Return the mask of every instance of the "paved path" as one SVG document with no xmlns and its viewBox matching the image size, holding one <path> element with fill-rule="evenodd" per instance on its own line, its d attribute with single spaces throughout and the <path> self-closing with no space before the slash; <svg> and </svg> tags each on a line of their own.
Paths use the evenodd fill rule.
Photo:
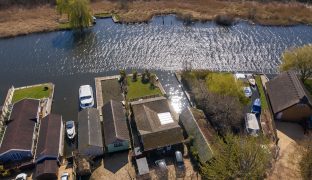
<svg viewBox="0 0 312 180">
<path fill-rule="evenodd" d="M 296 143 L 305 138 L 302 127 L 300 125 L 293 123 L 280 122 L 276 122 L 277 130 L 277 134 L 279 139 L 280 155 L 276 163 L 271 176 L 267 179 L 274 180 L 288 180 L 301 179 L 300 174 L 298 167 L 298 163 L 300 158 L 296 152 L 298 144 Z"/>
</svg>

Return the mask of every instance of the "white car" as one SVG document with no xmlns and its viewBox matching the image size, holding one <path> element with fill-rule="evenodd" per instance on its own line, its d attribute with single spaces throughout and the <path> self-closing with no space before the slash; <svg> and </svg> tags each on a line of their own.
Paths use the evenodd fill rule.
<svg viewBox="0 0 312 180">
<path fill-rule="evenodd" d="M 84 85 L 80 86 L 79 90 L 79 94 L 80 108 L 84 109 L 86 108 L 90 108 L 94 106 L 94 100 L 92 87 L 89 85 Z"/>
<path fill-rule="evenodd" d="M 61 177 L 61 180 L 68 180 L 69 178 L 69 173 L 68 172 L 64 172 Z"/>
<path fill-rule="evenodd" d="M 74 121 L 67 121 L 66 124 L 66 132 L 69 139 L 73 139 L 74 138 L 76 134 L 75 129 L 75 125 Z"/>
<path fill-rule="evenodd" d="M 27 178 L 27 174 L 23 173 L 19 174 L 18 174 L 15 179 L 16 180 L 26 180 Z"/>
<path fill-rule="evenodd" d="M 244 87 L 243 90 L 246 97 L 251 97 L 252 96 L 252 92 L 250 87 Z"/>
</svg>

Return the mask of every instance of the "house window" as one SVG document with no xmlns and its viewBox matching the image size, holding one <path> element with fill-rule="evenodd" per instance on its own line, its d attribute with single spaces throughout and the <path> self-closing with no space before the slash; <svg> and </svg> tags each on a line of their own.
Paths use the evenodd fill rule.
<svg viewBox="0 0 312 180">
<path fill-rule="evenodd" d="M 116 142 L 115 144 L 114 142 L 114 147 L 119 147 L 123 145 L 122 142 Z"/>
</svg>

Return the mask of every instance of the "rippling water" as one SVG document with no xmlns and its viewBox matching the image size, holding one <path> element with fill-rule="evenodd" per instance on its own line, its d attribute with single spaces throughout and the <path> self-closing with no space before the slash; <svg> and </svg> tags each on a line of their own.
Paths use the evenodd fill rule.
<svg viewBox="0 0 312 180">
<path fill-rule="evenodd" d="M 65 114 L 69 118 L 76 108 L 68 113 L 66 107 L 77 106 L 77 90 L 80 84 L 94 84 L 94 76 L 115 74 L 119 68 L 133 69 L 142 69 L 147 68 L 156 70 L 163 77 L 163 81 L 173 81 L 174 77 L 166 78 L 172 75 L 166 71 L 184 68 L 186 63 L 194 68 L 203 68 L 226 71 L 252 71 L 268 73 L 276 73 L 281 54 L 286 48 L 312 43 L 312 27 L 303 25 L 290 27 L 269 27 L 240 23 L 230 28 L 220 27 L 211 22 L 203 23 L 186 23 L 173 16 L 164 17 L 155 17 L 149 24 L 134 24 L 130 25 L 120 24 L 114 24 L 111 19 L 99 20 L 96 26 L 90 29 L 82 36 L 71 31 L 62 31 L 29 35 L 15 38 L 0 40 L 0 100 L 3 100 L 7 90 L 12 85 L 18 86 L 49 81 L 56 83 L 56 111 Z M 164 83 L 167 91 L 173 94 L 179 94 L 178 87 Z M 171 100 L 181 104 L 177 96 L 173 96 Z M 177 105 L 178 110 L 183 105 Z"/>
</svg>

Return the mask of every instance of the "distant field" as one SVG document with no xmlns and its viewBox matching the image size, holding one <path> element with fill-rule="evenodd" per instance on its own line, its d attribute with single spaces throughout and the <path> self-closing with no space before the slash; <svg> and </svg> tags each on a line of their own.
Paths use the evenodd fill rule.
<svg viewBox="0 0 312 180">
<path fill-rule="evenodd" d="M 45 85 L 32 87 L 16 90 L 14 91 L 13 100 L 12 98 L 12 103 L 14 103 L 23 99 L 28 98 L 32 98 L 37 99 L 46 98 L 50 96 L 52 92 L 52 88 L 50 84 L 43 84 Z M 45 89 L 45 87 L 48 87 L 48 89 Z"/>
<path fill-rule="evenodd" d="M 223 14 L 250 20 L 256 23 L 267 25 L 282 25 L 305 24 L 312 24 L 312 6 L 296 2 L 279 2 L 277 1 L 269 2 L 230 0 L 169 0 L 158 0 L 140 1 L 136 0 L 132 1 L 122 0 L 114 1 L 106 0 L 91 2 L 92 13 L 100 17 L 104 17 L 113 14 L 116 19 L 121 22 L 144 22 L 150 20 L 154 15 L 171 14 L 176 14 L 180 17 L 189 20 L 198 20 L 205 21 L 214 19 L 216 15 Z M 37 32 L 50 31 L 68 28 L 68 24 L 60 24 L 61 17 L 57 13 L 54 5 L 47 5 L 37 6 L 35 5 L 26 7 L 21 5 L 1 9 L 0 14 L 0 37 L 9 37 Z"/>
</svg>

